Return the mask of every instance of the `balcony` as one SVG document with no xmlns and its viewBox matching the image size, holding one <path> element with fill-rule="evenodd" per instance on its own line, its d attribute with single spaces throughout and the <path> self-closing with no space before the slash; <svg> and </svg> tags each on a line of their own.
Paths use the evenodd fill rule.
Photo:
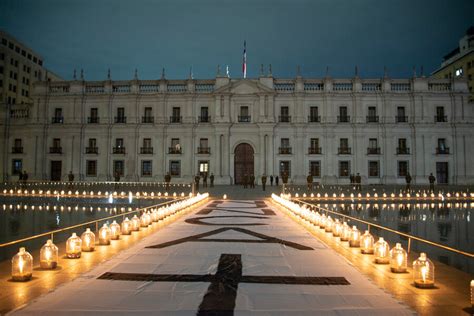
<svg viewBox="0 0 474 316">
<path fill-rule="evenodd" d="M 312 155 L 315 154 L 322 154 L 322 152 L 321 147 L 309 147 L 308 150 L 308 154 Z"/>
<path fill-rule="evenodd" d="M 287 123 L 291 122 L 291 116 L 285 115 L 281 116 L 279 116 L 279 122 L 283 122 Z"/>
<path fill-rule="evenodd" d="M 57 117 L 52 117 L 52 124 L 62 124 L 64 119 L 63 118 L 62 116 L 55 116 Z"/>
<path fill-rule="evenodd" d="M 308 122 L 313 123 L 320 123 L 321 119 L 321 116 L 315 116 L 317 115 L 313 116 L 312 115 L 308 116 Z"/>
<path fill-rule="evenodd" d="M 88 117 L 87 122 L 89 124 L 98 124 L 100 120 L 99 121 L 99 117 Z"/>
<path fill-rule="evenodd" d="M 380 147 L 368 147 L 367 150 L 367 155 L 380 155 L 381 152 Z"/>
<path fill-rule="evenodd" d="M 170 123 L 182 123 L 182 116 L 170 116 Z"/>
<path fill-rule="evenodd" d="M 285 155 L 289 155 L 292 154 L 292 147 L 279 147 L 279 154 Z"/>
<path fill-rule="evenodd" d="M 150 116 L 143 116 L 142 119 L 142 123 L 147 124 L 153 124 L 154 122 L 154 117 Z"/>
<path fill-rule="evenodd" d="M 337 117 L 338 123 L 349 123 L 350 121 L 350 116 L 346 116 L 348 115 L 344 116 L 339 116 Z"/>
<path fill-rule="evenodd" d="M 125 154 L 125 147 L 113 147 L 113 154 Z"/>
<path fill-rule="evenodd" d="M 396 150 L 397 155 L 409 155 L 410 153 L 410 149 L 407 147 L 397 147 Z"/>
<path fill-rule="evenodd" d="M 436 150 L 436 154 L 441 155 L 446 155 L 450 153 L 449 151 L 449 147 L 437 147 Z"/>
<path fill-rule="evenodd" d="M 98 147 L 86 147 L 86 154 L 98 154 Z"/>
<path fill-rule="evenodd" d="M 62 147 L 53 146 L 55 147 L 50 147 L 50 153 L 53 154 L 62 154 Z"/>
<path fill-rule="evenodd" d="M 351 148 L 349 147 L 339 147 L 338 150 L 338 154 L 343 155 L 350 155 L 351 153 Z"/>
<path fill-rule="evenodd" d="M 379 121 L 379 116 L 372 115 L 370 116 L 366 116 L 366 122 L 369 123 L 378 123 Z"/>
<path fill-rule="evenodd" d="M 435 116 L 434 117 L 434 121 L 437 122 L 447 122 L 447 117 L 446 115 L 442 116 L 444 115 L 437 115 Z"/>
<path fill-rule="evenodd" d="M 114 122 L 117 123 L 126 123 L 126 121 L 127 121 L 125 116 L 118 116 L 114 117 Z"/>
<path fill-rule="evenodd" d="M 169 149 L 168 153 L 171 154 L 182 154 L 182 149 L 180 148 L 173 147 L 169 147 Z"/>
<path fill-rule="evenodd" d="M 197 152 L 199 154 L 210 154 L 210 147 L 198 147 Z"/>
<path fill-rule="evenodd" d="M 23 153 L 23 147 L 19 146 L 14 146 L 16 147 L 12 147 L 12 154 L 19 154 Z"/>
<path fill-rule="evenodd" d="M 245 116 L 238 116 L 238 122 L 250 123 L 251 121 L 251 116 L 247 115 L 243 115 Z"/>
<path fill-rule="evenodd" d="M 396 122 L 399 123 L 404 123 L 408 122 L 408 116 L 396 116 L 395 119 Z"/>
<path fill-rule="evenodd" d="M 153 154 L 153 147 L 141 147 L 140 150 L 140 154 Z"/>
<path fill-rule="evenodd" d="M 198 118 L 198 122 L 201 123 L 210 123 L 211 121 L 211 116 L 199 116 Z"/>
</svg>

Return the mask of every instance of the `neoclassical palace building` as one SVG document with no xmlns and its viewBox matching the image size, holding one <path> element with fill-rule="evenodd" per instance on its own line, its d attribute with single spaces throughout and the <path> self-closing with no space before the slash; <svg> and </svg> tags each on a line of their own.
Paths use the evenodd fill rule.
<svg viewBox="0 0 474 316">
<path fill-rule="evenodd" d="M 357 76 L 346 79 L 325 78 L 311 79 L 298 76 L 292 79 L 276 79 L 271 73 L 252 79 L 232 79 L 218 73 L 215 79 L 205 80 L 188 79 L 180 80 L 142 80 L 118 81 L 87 81 L 80 79 L 58 82 L 39 81 L 34 85 L 33 104 L 5 105 L 2 111 L 2 171 L 4 180 L 16 180 L 20 170 L 27 170 L 30 179 L 65 180 L 71 170 L 76 180 L 93 181 L 113 180 L 115 173 L 120 174 L 123 181 L 162 181 L 166 173 L 170 172 L 173 182 L 189 182 L 198 173 L 213 173 L 217 184 L 239 183 L 244 175 L 280 175 L 286 172 L 294 183 L 304 183 L 308 174 L 312 174 L 315 182 L 330 184 L 348 184 L 350 175 L 360 173 L 365 184 L 392 184 L 405 182 L 405 176 L 409 171 L 415 184 L 426 184 L 428 175 L 433 172 L 439 183 L 461 184 L 474 183 L 474 132 L 473 103 L 468 103 L 469 93 L 465 79 L 435 79 L 415 76 L 409 79 L 362 79 Z"/>
</svg>

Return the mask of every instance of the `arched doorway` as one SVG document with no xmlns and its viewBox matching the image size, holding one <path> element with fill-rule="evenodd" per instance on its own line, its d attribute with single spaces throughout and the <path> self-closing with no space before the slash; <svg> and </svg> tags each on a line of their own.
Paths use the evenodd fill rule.
<svg viewBox="0 0 474 316">
<path fill-rule="evenodd" d="M 242 184 L 244 175 L 246 174 L 249 176 L 254 174 L 254 151 L 251 145 L 247 143 L 243 143 L 238 145 L 235 149 L 234 154 L 234 178 L 235 184 Z"/>
</svg>

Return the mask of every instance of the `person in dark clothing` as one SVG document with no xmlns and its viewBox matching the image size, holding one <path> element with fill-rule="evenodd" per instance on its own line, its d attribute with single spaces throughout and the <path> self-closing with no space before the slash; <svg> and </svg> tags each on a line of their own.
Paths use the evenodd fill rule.
<svg viewBox="0 0 474 316">
<path fill-rule="evenodd" d="M 23 173 L 21 170 L 18 174 L 18 181 L 21 183 L 23 179 Z"/>
<path fill-rule="evenodd" d="M 262 175 L 261 179 L 262 183 L 262 190 L 265 191 L 266 183 L 267 179 L 266 175 Z"/>
<path fill-rule="evenodd" d="M 74 180 L 74 175 L 71 170 L 68 175 L 68 180 L 69 182 L 73 182 Z"/>
<path fill-rule="evenodd" d="M 203 187 L 207 188 L 207 173 L 204 173 L 203 176 Z"/>
<path fill-rule="evenodd" d="M 430 173 L 430 175 L 428 179 L 430 184 L 430 192 L 434 193 L 434 186 L 436 179 L 432 173 Z"/>
<path fill-rule="evenodd" d="M 164 179 L 165 181 L 165 190 L 168 191 L 170 186 L 171 176 L 169 172 L 165 175 Z"/>
<path fill-rule="evenodd" d="M 250 177 L 250 188 L 255 188 L 255 176 L 252 174 Z"/>
<path fill-rule="evenodd" d="M 119 171 L 116 171 L 114 175 L 114 180 L 115 182 L 119 182 L 120 180 L 120 175 Z"/>
<path fill-rule="evenodd" d="M 200 177 L 201 176 L 197 175 L 195 177 L 195 190 L 198 191 L 199 189 Z"/>
<path fill-rule="evenodd" d="M 27 185 L 26 184 L 28 179 L 28 173 L 25 171 L 27 170 L 23 171 L 23 175 L 22 178 L 23 184 Z"/>
<path fill-rule="evenodd" d="M 355 178 L 353 174 L 350 174 L 350 184 L 354 184 L 355 182 Z"/>
<path fill-rule="evenodd" d="M 310 173 L 307 177 L 307 188 L 308 190 L 312 190 L 313 181 L 313 177 Z"/>
<path fill-rule="evenodd" d="M 361 191 L 361 177 L 359 173 L 357 173 L 357 175 L 355 177 L 356 189 L 360 191 Z"/>
<path fill-rule="evenodd" d="M 247 188 L 248 179 L 248 175 L 246 174 L 244 174 L 243 179 L 243 187 L 246 188 Z"/>
<path fill-rule="evenodd" d="M 274 179 L 272 174 L 270 177 L 270 185 L 273 186 L 273 181 Z"/>
<path fill-rule="evenodd" d="M 279 184 L 279 177 L 278 174 L 275 178 L 275 181 L 277 187 Z"/>
<path fill-rule="evenodd" d="M 210 187 L 214 187 L 214 177 L 213 173 L 211 173 L 210 178 Z"/>
<path fill-rule="evenodd" d="M 282 180 L 283 184 L 287 184 L 288 182 L 288 180 L 289 178 L 287 173 L 284 173 L 282 176 Z"/>
<path fill-rule="evenodd" d="M 410 191 L 411 187 L 411 184 L 412 178 L 409 172 L 408 171 L 406 177 L 405 175 L 406 185 L 406 190 L 407 192 Z"/>
</svg>

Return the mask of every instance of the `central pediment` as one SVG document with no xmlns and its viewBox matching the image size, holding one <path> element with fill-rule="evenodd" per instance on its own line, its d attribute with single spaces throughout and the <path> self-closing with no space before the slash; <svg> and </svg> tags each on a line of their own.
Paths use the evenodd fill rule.
<svg viewBox="0 0 474 316">
<path fill-rule="evenodd" d="M 216 93 L 227 93 L 243 95 L 255 94 L 266 93 L 273 93 L 275 90 L 271 89 L 255 80 L 247 79 L 240 79 L 242 80 L 233 81 L 226 85 L 219 88 L 214 91 Z"/>
</svg>

